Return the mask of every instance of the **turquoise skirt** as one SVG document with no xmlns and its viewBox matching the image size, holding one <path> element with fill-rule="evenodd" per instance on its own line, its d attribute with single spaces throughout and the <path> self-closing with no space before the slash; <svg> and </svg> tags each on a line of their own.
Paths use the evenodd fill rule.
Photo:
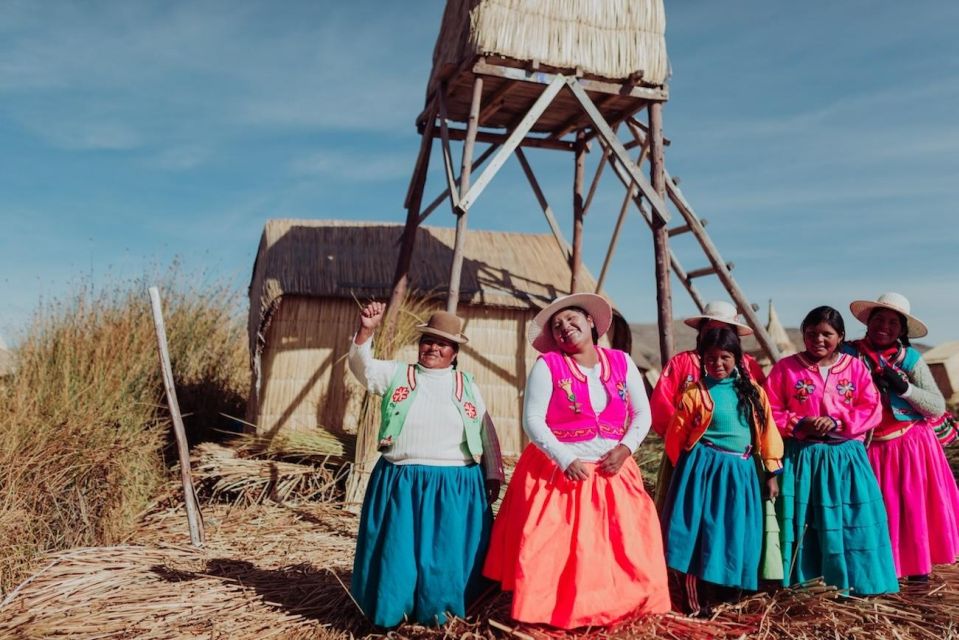
<svg viewBox="0 0 959 640">
<path fill-rule="evenodd" d="M 481 570 L 489 539 L 492 515 L 486 501 L 484 476 L 480 466 L 450 467 L 419 465 L 395 465 L 381 458 L 372 472 L 361 514 L 351 585 L 353 595 L 367 617 L 377 626 L 392 627 L 406 620 L 427 624 L 444 624 L 448 615 L 465 616 L 467 604 L 482 586 Z"/>
<path fill-rule="evenodd" d="M 819 443 L 787 439 L 785 445 L 784 470 L 780 482 L 780 496 L 776 503 L 781 526 L 785 586 L 821 577 L 829 584 L 856 595 L 869 595 L 898 592 L 899 587 L 894 565 L 883 498 L 861 442 L 853 440 L 836 443 Z"/>
<path fill-rule="evenodd" d="M 752 458 L 716 449 L 700 443 L 680 456 L 674 471 L 661 518 L 666 550 L 666 562 L 668 567 L 712 583 L 749 590 L 757 590 L 763 539 L 763 507 L 755 462 Z"/>
</svg>

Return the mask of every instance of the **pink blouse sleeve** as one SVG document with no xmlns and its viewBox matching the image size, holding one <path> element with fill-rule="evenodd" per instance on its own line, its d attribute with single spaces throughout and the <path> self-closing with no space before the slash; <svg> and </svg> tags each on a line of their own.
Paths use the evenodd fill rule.
<svg viewBox="0 0 959 640">
<path fill-rule="evenodd" d="M 824 404 L 828 415 L 837 421 L 839 432 L 850 438 L 856 438 L 878 425 L 881 420 L 882 408 L 879 394 L 868 371 L 858 360 L 852 362 L 848 371 L 852 389 L 847 390 L 848 397 L 838 394 L 830 394 L 824 397 Z"/>
<path fill-rule="evenodd" d="M 804 417 L 790 410 L 789 406 L 790 392 L 785 366 L 781 363 L 777 363 L 770 372 L 764 386 L 776 425 L 784 438 L 793 437 L 796 424 Z"/>
</svg>

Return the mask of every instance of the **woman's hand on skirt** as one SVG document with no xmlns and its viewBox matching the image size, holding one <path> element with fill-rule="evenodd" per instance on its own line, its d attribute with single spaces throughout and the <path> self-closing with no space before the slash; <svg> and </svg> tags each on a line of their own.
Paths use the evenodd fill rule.
<svg viewBox="0 0 959 640">
<path fill-rule="evenodd" d="M 582 461 L 578 459 L 574 459 L 567 467 L 564 472 L 567 479 L 574 481 L 584 481 L 588 479 L 589 475 L 588 469 Z"/>
<path fill-rule="evenodd" d="M 605 475 L 614 475 L 618 473 L 624 463 L 631 453 L 628 447 L 622 444 L 618 444 L 598 460 L 598 470 Z"/>
<path fill-rule="evenodd" d="M 778 476 L 773 475 L 768 477 L 766 481 L 767 493 L 767 498 L 775 502 L 779 495 Z"/>
<path fill-rule="evenodd" d="M 488 504 L 491 505 L 499 498 L 502 483 L 499 479 L 493 478 L 487 478 L 485 481 L 485 487 Z"/>
</svg>

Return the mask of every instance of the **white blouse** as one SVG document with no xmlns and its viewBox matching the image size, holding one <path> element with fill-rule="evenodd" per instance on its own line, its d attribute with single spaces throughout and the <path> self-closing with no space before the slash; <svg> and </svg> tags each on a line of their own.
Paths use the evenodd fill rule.
<svg viewBox="0 0 959 640">
<path fill-rule="evenodd" d="M 633 417 L 623 437 L 619 442 L 598 436 L 590 440 L 567 443 L 559 441 L 546 424 L 547 409 L 553 390 L 553 380 L 548 366 L 542 358 L 537 360 L 528 377 L 525 396 L 523 427 L 530 440 L 564 470 L 576 459 L 586 462 L 595 462 L 618 444 L 623 444 L 634 453 L 649 432 L 651 417 L 647 395 L 641 376 L 634 362 L 627 356 L 627 373 L 626 384 L 633 412 Z M 587 378 L 591 406 L 597 414 L 605 408 L 608 402 L 607 392 L 600 379 L 601 366 L 598 364 L 591 368 L 586 368 L 574 362 Z"/>
<path fill-rule="evenodd" d="M 452 367 L 441 369 L 429 369 L 421 367 L 417 374 L 417 392 L 407 415 L 402 431 L 395 437 L 393 445 L 381 454 L 385 459 L 397 465 L 418 464 L 437 466 L 463 466 L 474 463 L 466 444 L 462 415 L 452 399 L 454 379 Z M 381 395 L 389 388 L 398 367 L 406 367 L 407 363 L 375 359 L 372 354 L 372 340 L 368 340 L 362 345 L 356 345 L 352 339 L 348 359 L 350 369 L 361 384 L 373 393 Z M 472 385 L 474 399 L 480 416 L 486 412 L 485 404 L 476 385 Z"/>
</svg>

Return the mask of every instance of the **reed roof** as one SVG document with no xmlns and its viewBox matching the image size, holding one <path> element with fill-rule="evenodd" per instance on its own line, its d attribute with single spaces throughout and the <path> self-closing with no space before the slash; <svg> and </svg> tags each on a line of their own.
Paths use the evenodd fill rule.
<svg viewBox="0 0 959 640">
<path fill-rule="evenodd" d="M 325 220 L 274 219 L 267 222 L 262 235 L 250 287 L 251 308 L 249 329 L 252 347 L 281 298 L 288 296 L 328 297 L 364 300 L 390 298 L 403 225 Z M 513 309 L 540 308 L 556 297 L 569 292 L 569 266 L 552 235 L 469 230 L 466 237 L 459 303 Z M 447 291 L 455 232 L 453 228 L 419 227 L 410 272 L 410 288 L 418 292 L 439 294 Z M 583 289 L 590 290 L 596 287 L 591 274 L 583 273 Z"/>
<path fill-rule="evenodd" d="M 481 55 L 494 55 L 522 62 L 536 62 L 559 69 L 579 69 L 585 73 L 608 79 L 621 80 L 640 76 L 644 84 L 655 86 L 664 85 L 669 71 L 665 42 L 665 12 L 662 0 L 481 0 L 448 0 L 434 51 L 431 84 L 449 68 Z"/>
</svg>

